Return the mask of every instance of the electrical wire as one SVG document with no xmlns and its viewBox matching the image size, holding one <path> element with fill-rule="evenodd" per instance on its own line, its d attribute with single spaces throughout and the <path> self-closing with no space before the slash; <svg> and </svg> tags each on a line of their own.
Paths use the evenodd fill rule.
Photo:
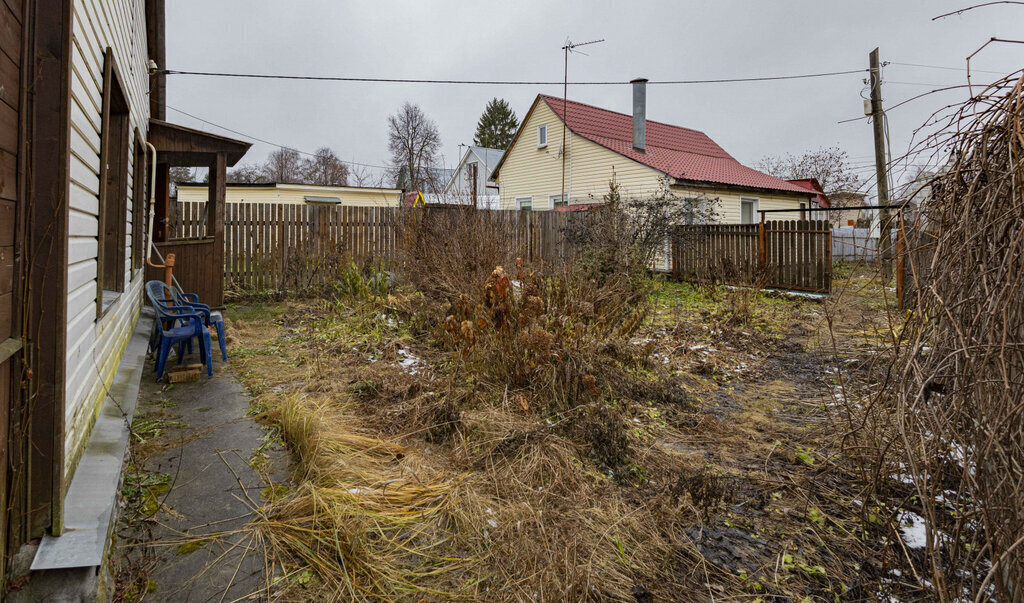
<svg viewBox="0 0 1024 603">
<path fill-rule="evenodd" d="M 526 85 L 530 86 L 549 85 L 565 85 L 563 81 L 478 80 L 448 79 L 384 78 L 327 76 L 307 76 L 280 74 L 239 73 L 174 70 L 161 70 L 161 74 L 235 78 L 345 82 L 382 83 L 450 84 L 455 85 Z M 850 70 L 791 75 L 691 80 L 648 80 L 649 85 L 682 85 L 728 83 L 772 81 L 827 77 L 863 73 L 869 69 Z M 583 81 L 581 82 L 569 82 L 570 85 L 630 85 L 629 81 Z"/>
<path fill-rule="evenodd" d="M 205 119 L 175 107 L 165 104 L 165 108 L 169 109 L 206 124 L 232 133 L 254 141 L 270 145 L 275 147 L 293 150 L 300 154 L 313 157 L 317 154 L 302 150 L 289 145 L 281 144 L 251 135 Z M 342 162 L 347 164 L 376 169 L 392 169 L 388 166 L 363 163 L 341 159 L 338 159 Z"/>
<path fill-rule="evenodd" d="M 889 64 L 901 66 L 924 68 L 955 71 L 965 72 L 969 71 L 963 67 L 957 67 L 909 63 L 890 61 Z M 990 70 L 971 70 L 977 73 L 986 73 L 1000 75 L 1004 75 L 1005 72 Z"/>
</svg>

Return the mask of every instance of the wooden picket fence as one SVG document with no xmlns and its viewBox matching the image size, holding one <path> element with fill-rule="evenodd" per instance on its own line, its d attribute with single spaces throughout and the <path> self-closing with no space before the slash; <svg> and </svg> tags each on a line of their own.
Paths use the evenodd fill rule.
<svg viewBox="0 0 1024 603">
<path fill-rule="evenodd" d="M 200 239 L 207 236 L 207 206 L 205 202 L 186 202 L 172 204 L 169 229 L 171 239 Z"/>
<path fill-rule="evenodd" d="M 303 205 L 268 203 L 229 203 L 225 208 L 225 287 L 246 292 L 298 290 L 328 282 L 349 263 L 390 265 L 396 258 L 398 238 L 416 223 L 409 221 L 408 209 L 382 207 L 356 207 L 311 204 Z M 528 260 L 552 262 L 561 259 L 566 252 L 562 232 L 574 215 L 568 213 L 488 210 L 488 214 Z M 206 236 L 206 204 L 202 202 L 181 202 L 176 204 L 171 223 L 172 238 L 176 240 L 199 239 Z M 464 216 L 460 209 L 439 206 L 424 208 L 421 215 L 436 227 L 458 229 Z"/>
<path fill-rule="evenodd" d="M 225 280 L 228 288 L 249 291 L 302 289 L 322 283 L 350 263 L 386 263 L 394 256 L 396 241 L 393 225 L 397 210 L 393 208 L 255 203 L 237 203 L 226 206 L 225 225 Z"/>
<path fill-rule="evenodd" d="M 379 207 L 354 207 L 316 204 L 230 203 L 225 208 L 225 287 L 243 291 L 277 291 L 301 289 L 329 282 L 338 269 L 354 263 L 389 265 L 397 259 L 398 238 L 411 227 L 406 209 Z M 721 282 L 812 292 L 830 292 L 831 282 L 831 230 L 827 221 L 768 221 L 761 225 L 694 225 L 677 227 L 671 242 L 672 274 L 679 279 L 713 278 Z M 559 262 L 569 254 L 563 234 L 572 221 L 584 216 L 576 212 L 538 212 L 488 209 L 488 213 L 529 261 Z M 170 229 L 175 239 L 203 238 L 206 234 L 206 203 L 177 203 Z M 464 215 L 458 208 L 427 207 L 422 215 L 436 227 L 459 229 Z"/>
<path fill-rule="evenodd" d="M 832 250 L 831 229 L 828 221 L 767 221 L 762 224 L 730 225 L 691 225 L 678 227 L 672 238 L 672 271 L 676 278 L 686 280 L 711 279 L 728 284 L 755 286 L 818 293 L 829 293 L 831 288 Z"/>
</svg>

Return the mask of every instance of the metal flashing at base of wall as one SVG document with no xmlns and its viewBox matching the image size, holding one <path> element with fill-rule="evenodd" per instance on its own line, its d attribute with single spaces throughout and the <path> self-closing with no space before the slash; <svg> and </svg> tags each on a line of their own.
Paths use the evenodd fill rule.
<svg viewBox="0 0 1024 603">
<path fill-rule="evenodd" d="M 148 346 L 148 340 L 152 320 L 147 310 L 136 323 L 119 365 L 112 385 L 105 399 L 65 498 L 65 532 L 58 537 L 44 535 L 31 566 L 32 571 L 101 566 L 115 517 L 117 495 L 120 489 L 122 465 L 130 434 L 129 428 L 135 409 Z"/>
</svg>

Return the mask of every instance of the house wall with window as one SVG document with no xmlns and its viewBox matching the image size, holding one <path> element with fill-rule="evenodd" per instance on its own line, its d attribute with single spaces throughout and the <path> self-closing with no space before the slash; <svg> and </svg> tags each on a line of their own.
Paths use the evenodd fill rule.
<svg viewBox="0 0 1024 603">
<path fill-rule="evenodd" d="M 541 100 L 526 118 L 521 134 L 507 154 L 498 176 L 502 209 L 521 209 L 527 202 L 533 211 L 552 209 L 553 202 L 559 200 L 562 174 L 561 146 L 562 122 L 546 103 Z M 567 130 L 566 139 L 567 149 L 565 179 L 567 195 L 570 203 L 600 203 L 608 190 L 613 173 L 623 198 L 648 198 L 662 195 L 665 191 L 665 174 L 599 145 Z M 755 223 L 760 219 L 757 209 L 793 209 L 793 213 L 768 214 L 768 219 L 799 219 L 800 202 L 807 203 L 809 196 L 766 193 L 752 190 L 748 192 L 732 187 L 699 186 L 689 187 L 672 184 L 668 187 L 671 193 L 681 198 L 706 198 L 719 200 L 714 205 L 720 223 L 733 224 L 742 223 L 742 199 L 753 201 Z M 541 144 L 538 131 L 541 127 L 547 130 L 547 145 Z"/>
<path fill-rule="evenodd" d="M 500 209 L 518 209 L 517 198 L 531 198 L 533 211 L 551 209 L 551 196 L 559 196 L 562 179 L 562 160 L 559 152 L 562 142 L 562 122 L 545 103 L 540 102 L 527 117 L 521 134 L 512 148 L 508 151 L 499 175 Z M 567 130 L 566 145 L 569 151 L 566 157 L 565 182 L 567 195 L 571 203 L 589 203 L 600 202 L 606 194 L 613 171 L 623 197 L 639 197 L 661 194 L 664 189 L 659 172 L 608 150 Z M 547 145 L 538 145 L 538 129 L 546 126 Z"/>
<path fill-rule="evenodd" d="M 69 209 L 65 402 L 64 481 L 65 490 L 115 373 L 141 308 L 143 242 L 144 237 L 145 177 L 143 143 L 147 137 L 150 112 L 145 0 L 76 0 L 72 5 L 71 106 Z"/>
<path fill-rule="evenodd" d="M 800 204 L 808 202 L 791 196 L 723 189 L 684 187 L 674 185 L 670 187 L 671 193 L 681 198 L 697 198 L 718 199 L 712 206 L 716 214 L 717 222 L 725 224 L 741 224 L 745 222 L 743 208 L 744 202 L 752 206 L 752 224 L 760 221 L 758 210 L 782 210 L 793 209 L 793 212 L 770 213 L 765 215 L 767 220 L 800 220 Z"/>
</svg>

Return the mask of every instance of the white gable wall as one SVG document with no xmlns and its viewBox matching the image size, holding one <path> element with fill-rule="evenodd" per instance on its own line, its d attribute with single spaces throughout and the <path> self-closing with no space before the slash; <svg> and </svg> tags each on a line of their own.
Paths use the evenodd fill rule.
<svg viewBox="0 0 1024 603">
<path fill-rule="evenodd" d="M 475 153 L 471 149 L 467 149 L 466 154 L 445 190 L 445 194 L 457 197 L 469 197 L 473 191 L 472 180 L 472 166 L 476 166 L 477 172 L 476 193 L 478 197 L 498 194 L 498 189 L 496 185 L 488 186 L 489 182 L 487 179 L 493 166 L 488 167 L 482 158 Z"/>
<path fill-rule="evenodd" d="M 516 209 L 516 198 L 532 197 L 534 210 L 549 209 L 549 196 L 558 194 L 562 181 L 562 160 L 559 152 L 562 142 L 562 122 L 544 101 L 539 101 L 535 109 L 530 115 L 517 141 L 509 150 L 499 173 L 500 201 L 501 209 Z M 664 193 L 664 185 L 659 172 L 567 131 L 566 135 L 568 151 L 565 170 L 565 186 L 571 203 L 600 203 L 607 192 L 613 172 L 623 197 L 641 198 Z M 538 147 L 537 127 L 547 124 L 547 147 Z"/>
</svg>

